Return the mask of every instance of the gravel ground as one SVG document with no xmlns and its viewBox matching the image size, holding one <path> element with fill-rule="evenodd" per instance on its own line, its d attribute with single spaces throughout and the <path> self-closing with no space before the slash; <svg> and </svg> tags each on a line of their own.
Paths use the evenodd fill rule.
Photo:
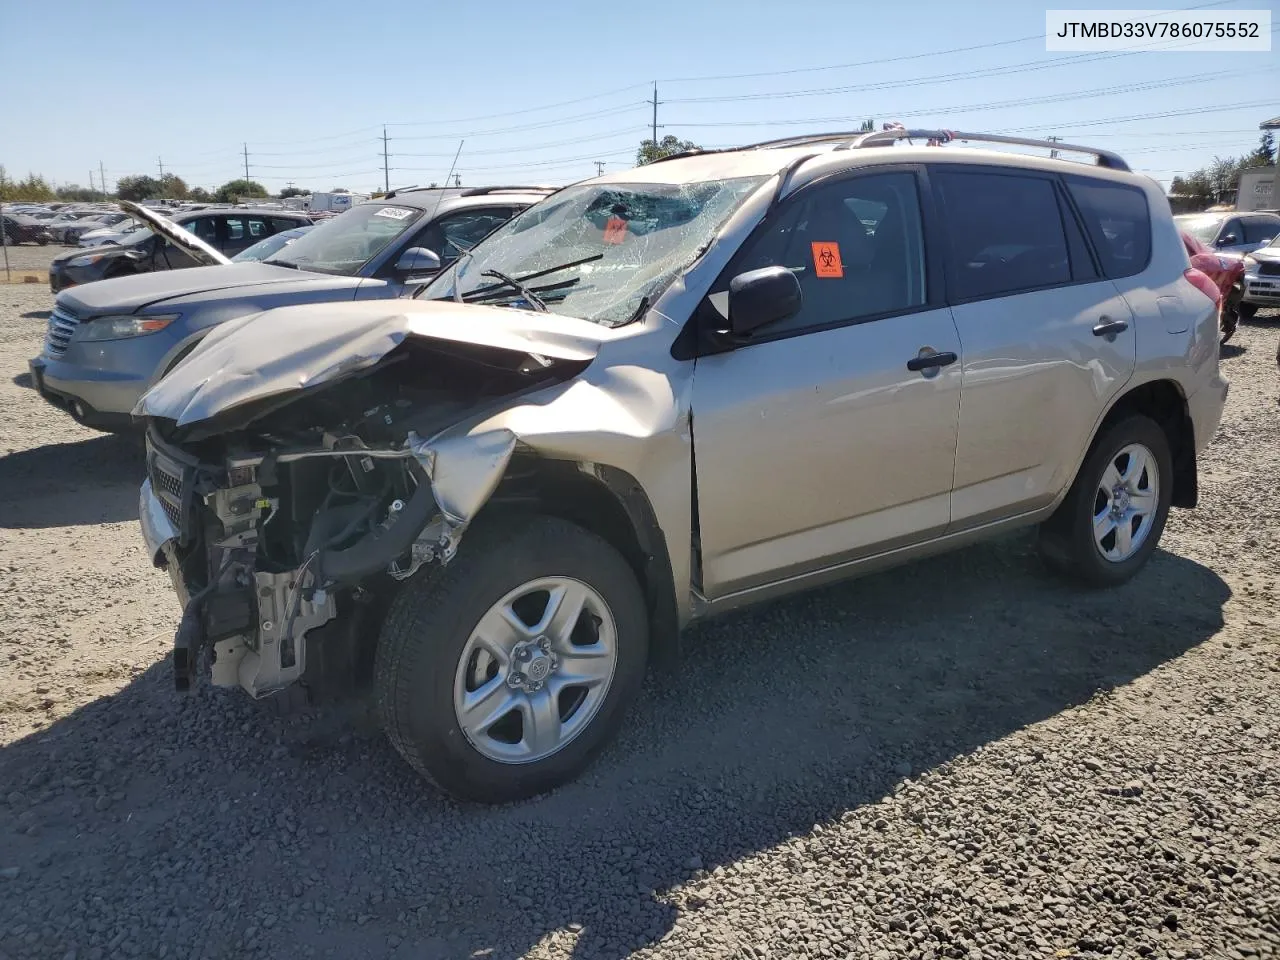
<svg viewBox="0 0 1280 960">
<path fill-rule="evenodd" d="M 1280 446 L 1275 319 L 1243 326 L 1223 363 L 1234 385 L 1222 429 L 1202 464 L 1202 507 L 1173 513 L 1161 550 L 1137 581 L 1109 593 L 1082 592 L 1045 574 L 1023 535 L 766 607 L 692 631 L 677 675 L 651 679 L 620 740 L 582 780 L 538 801 L 494 809 L 454 805 L 424 787 L 363 717 L 335 710 L 276 720 L 235 692 L 202 689 L 185 699 L 173 692 L 166 654 L 178 612 L 164 575 L 148 566 L 136 524 L 137 444 L 88 432 L 37 399 L 23 374 L 42 337 L 48 290 L 0 286 L 0 743 L 0 958 L 205 957 L 855 957 L 1244 957 L 1280 955 L 1280 569 Z"/>
</svg>

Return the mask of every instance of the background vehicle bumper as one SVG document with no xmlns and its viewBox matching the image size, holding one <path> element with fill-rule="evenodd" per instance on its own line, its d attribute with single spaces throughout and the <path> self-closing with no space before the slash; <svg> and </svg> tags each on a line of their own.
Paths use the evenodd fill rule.
<svg viewBox="0 0 1280 960">
<path fill-rule="evenodd" d="M 1243 282 L 1243 301 L 1261 306 L 1280 307 L 1280 275 L 1252 276 L 1246 275 Z"/>
<path fill-rule="evenodd" d="M 131 411 L 148 384 L 146 380 L 126 375 L 86 369 L 51 358 L 39 357 L 29 361 L 32 384 L 41 397 L 53 405 L 65 410 L 81 423 L 94 428 L 108 430 L 123 430 L 132 427 Z"/>
</svg>

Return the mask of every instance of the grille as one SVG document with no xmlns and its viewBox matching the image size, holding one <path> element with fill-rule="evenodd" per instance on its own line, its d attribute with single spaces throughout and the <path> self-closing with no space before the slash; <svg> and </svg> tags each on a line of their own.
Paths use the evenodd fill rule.
<svg viewBox="0 0 1280 960">
<path fill-rule="evenodd" d="M 1259 264 L 1259 274 L 1264 275 L 1269 275 L 1280 276 L 1280 262 L 1263 262 Z"/>
<path fill-rule="evenodd" d="M 160 501 L 167 515 L 181 536 L 184 530 L 184 491 L 185 469 L 182 465 L 171 460 L 158 452 L 152 452 L 149 472 L 153 490 Z"/>
<path fill-rule="evenodd" d="M 70 341 L 79 321 L 60 307 L 55 306 L 48 323 L 46 343 L 46 355 L 53 357 L 59 357 L 65 354 Z"/>
</svg>

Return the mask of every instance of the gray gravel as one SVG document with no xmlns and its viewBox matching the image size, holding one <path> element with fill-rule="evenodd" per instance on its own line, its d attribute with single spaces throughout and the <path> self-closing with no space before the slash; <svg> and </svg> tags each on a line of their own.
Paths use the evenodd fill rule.
<svg viewBox="0 0 1280 960">
<path fill-rule="evenodd" d="M 1080 592 L 1045 573 L 1023 535 L 760 609 L 693 631 L 677 674 L 652 678 L 621 739 L 581 781 L 537 801 L 496 809 L 453 805 L 422 786 L 359 711 L 343 710 L 276 719 L 235 693 L 203 689 L 185 699 L 173 693 L 166 653 L 178 612 L 164 577 L 146 562 L 136 525 L 137 446 L 85 431 L 38 400 L 21 375 L 39 343 L 48 291 L 0 286 L 0 498 L 0 958 L 215 957 L 865 957 L 1262 957 L 1280 954 L 1280 579 L 1280 432 L 1274 320 L 1244 326 L 1223 364 L 1234 385 L 1224 426 L 1202 469 L 1202 508 L 1173 513 L 1162 550 L 1135 583 L 1109 593 Z"/>
</svg>

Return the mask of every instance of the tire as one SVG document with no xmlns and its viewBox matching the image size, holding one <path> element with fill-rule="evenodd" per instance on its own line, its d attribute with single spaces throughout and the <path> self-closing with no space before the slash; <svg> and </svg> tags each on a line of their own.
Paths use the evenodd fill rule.
<svg viewBox="0 0 1280 960">
<path fill-rule="evenodd" d="M 1232 289 L 1227 295 L 1224 300 L 1221 312 L 1220 323 L 1221 336 L 1220 343 L 1225 344 L 1230 340 L 1237 330 L 1241 314 L 1241 301 L 1242 293 L 1238 287 Z"/>
<path fill-rule="evenodd" d="M 457 556 L 445 567 L 427 567 L 400 589 L 387 616 L 375 653 L 374 690 L 382 726 L 396 749 L 423 777 L 454 798 L 489 803 L 513 801 L 547 792 L 576 777 L 614 735 L 642 684 L 648 653 L 648 613 L 636 576 L 622 556 L 601 538 L 567 521 L 543 516 L 509 516 L 470 529 Z M 511 619 L 497 618 L 489 635 L 518 638 L 503 663 L 487 652 L 496 645 L 477 642 L 479 622 L 513 597 L 544 581 L 590 595 L 573 629 L 574 641 L 591 640 L 590 646 L 578 646 L 558 638 L 568 632 L 545 628 L 545 657 L 532 646 L 531 634 L 510 627 Z M 554 706 L 552 753 L 537 754 L 536 721 L 525 727 L 536 703 Z M 468 733 L 460 719 L 468 696 L 492 707 L 488 734 Z M 569 663 L 610 670 L 609 677 L 581 689 L 569 684 L 558 694 L 551 693 L 578 673 Z M 533 606 L 518 616 L 525 625 L 537 620 L 544 593 L 548 610 L 557 587 L 548 592 L 539 588 L 508 605 L 509 611 L 526 600 Z M 550 674 L 544 674 L 553 652 L 560 657 Z M 536 683 L 536 693 L 510 684 Z M 612 645 L 612 655 L 596 655 Z M 474 697 L 476 689 L 493 694 Z M 592 651 L 586 658 L 573 651 Z"/>
<path fill-rule="evenodd" d="M 1238 317 L 1240 321 L 1251 321 L 1255 316 L 1258 309 L 1258 305 L 1253 303 L 1241 302 L 1238 306 Z"/>
<path fill-rule="evenodd" d="M 1067 495 L 1053 515 L 1039 529 L 1040 552 L 1051 569 L 1097 587 L 1118 586 L 1131 578 L 1143 567 L 1158 544 L 1170 505 L 1173 479 L 1172 458 L 1167 438 L 1158 424 L 1143 415 L 1131 415 L 1106 428 L 1094 442 Z M 1144 449 L 1155 471 L 1147 470 L 1142 476 L 1129 478 L 1140 496 L 1143 476 L 1147 482 L 1147 491 L 1155 484 L 1150 508 L 1134 527 L 1134 518 L 1124 514 L 1125 520 L 1116 524 L 1116 514 L 1106 515 L 1107 504 L 1119 510 L 1128 500 L 1128 490 L 1124 500 L 1102 493 L 1104 474 L 1116 468 L 1113 478 L 1119 479 L 1118 463 L 1124 463 L 1127 474 L 1135 465 L 1130 457 L 1121 457 L 1126 448 Z M 1100 541 L 1095 536 L 1095 519 L 1101 519 L 1100 530 L 1110 521 L 1113 531 Z M 1123 527 L 1127 525 L 1137 543 L 1128 551 L 1123 550 Z M 1113 559 L 1104 554 L 1110 543 Z M 1132 502 L 1136 505 L 1142 502 L 1136 495 Z"/>
</svg>

